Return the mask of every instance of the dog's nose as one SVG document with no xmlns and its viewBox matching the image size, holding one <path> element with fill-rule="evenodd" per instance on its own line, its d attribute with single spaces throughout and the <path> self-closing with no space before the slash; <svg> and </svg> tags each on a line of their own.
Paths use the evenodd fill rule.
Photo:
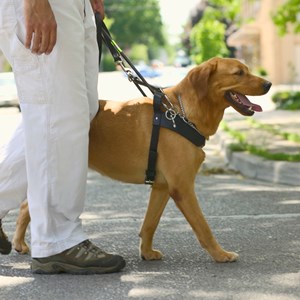
<svg viewBox="0 0 300 300">
<path fill-rule="evenodd" d="M 268 81 L 265 81 L 263 84 L 263 88 L 265 92 L 268 92 L 272 85 L 272 83 Z"/>
</svg>

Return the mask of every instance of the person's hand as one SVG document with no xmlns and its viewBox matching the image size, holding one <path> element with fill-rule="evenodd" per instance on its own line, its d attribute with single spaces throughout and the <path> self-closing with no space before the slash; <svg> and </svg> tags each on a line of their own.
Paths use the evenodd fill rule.
<svg viewBox="0 0 300 300">
<path fill-rule="evenodd" d="M 56 43 L 57 33 L 57 24 L 52 10 L 48 0 L 24 0 L 24 5 L 25 25 L 26 29 L 25 46 L 26 48 L 31 49 L 32 53 L 39 54 L 50 54 L 54 47 Z"/>
<path fill-rule="evenodd" d="M 105 17 L 104 0 L 90 0 L 94 13 L 98 12 L 103 20 Z"/>
</svg>

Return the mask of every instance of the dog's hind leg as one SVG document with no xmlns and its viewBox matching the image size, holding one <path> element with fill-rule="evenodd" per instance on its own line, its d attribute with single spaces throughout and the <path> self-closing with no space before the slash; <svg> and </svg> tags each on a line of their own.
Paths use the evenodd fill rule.
<svg viewBox="0 0 300 300">
<path fill-rule="evenodd" d="M 148 260 L 158 260 L 162 258 L 162 253 L 158 250 L 154 250 L 152 247 L 153 237 L 158 224 L 170 196 L 167 185 L 155 185 L 154 183 L 152 189 L 148 206 L 145 216 L 143 224 L 140 231 L 140 239 L 141 237 L 140 246 L 140 254 L 143 259 Z"/>
<path fill-rule="evenodd" d="M 30 221 L 30 217 L 29 212 L 28 203 L 29 202 L 25 201 L 21 204 L 19 215 L 17 219 L 16 229 L 14 237 L 12 242 L 13 246 L 13 247 L 18 253 L 22 254 L 26 254 L 29 252 L 29 248 L 25 241 L 25 236 L 26 230 Z"/>
<path fill-rule="evenodd" d="M 182 212 L 194 231 L 199 241 L 202 246 L 212 257 L 216 262 L 232 262 L 237 260 L 238 254 L 232 252 L 228 252 L 223 249 L 222 248 L 215 239 L 205 218 L 198 203 L 195 193 L 191 187 L 189 190 L 184 191 L 174 188 L 170 194 L 174 200 L 177 206 Z"/>
</svg>

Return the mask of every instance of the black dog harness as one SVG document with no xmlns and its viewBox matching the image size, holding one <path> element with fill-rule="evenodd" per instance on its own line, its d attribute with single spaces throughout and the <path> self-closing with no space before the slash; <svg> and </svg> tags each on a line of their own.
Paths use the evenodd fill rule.
<svg viewBox="0 0 300 300">
<path fill-rule="evenodd" d="M 145 184 L 153 184 L 155 179 L 156 171 L 157 149 L 158 142 L 159 138 L 160 127 L 164 127 L 176 132 L 184 137 L 198 147 L 204 147 L 206 139 L 196 128 L 183 117 L 177 113 L 174 115 L 170 110 L 162 111 L 162 107 L 163 99 L 165 95 L 161 93 L 156 93 L 154 95 L 153 110 L 154 108 L 153 123 L 152 132 L 148 160 L 148 167 L 146 173 Z"/>
<path fill-rule="evenodd" d="M 148 161 L 148 165 L 145 178 L 145 184 L 154 184 L 156 174 L 157 148 L 159 139 L 160 127 L 166 128 L 176 132 L 184 137 L 198 147 L 204 147 L 206 139 L 197 129 L 194 124 L 190 122 L 183 116 L 176 111 L 168 100 L 167 96 L 163 93 L 162 89 L 149 84 L 134 66 L 118 45 L 112 39 L 109 32 L 101 18 L 97 12 L 95 15 L 97 27 L 97 40 L 99 48 L 99 52 L 101 56 L 102 39 L 110 51 L 115 62 L 117 64 L 121 67 L 126 74 L 129 80 L 133 82 L 142 94 L 143 96 L 147 96 L 141 87 L 141 85 L 146 87 L 151 91 L 154 96 L 153 103 L 154 114 L 153 115 L 153 122 Z M 129 69 L 125 67 L 124 61 L 133 69 L 134 73 Z M 167 106 L 164 102 L 165 99 L 171 105 Z"/>
</svg>

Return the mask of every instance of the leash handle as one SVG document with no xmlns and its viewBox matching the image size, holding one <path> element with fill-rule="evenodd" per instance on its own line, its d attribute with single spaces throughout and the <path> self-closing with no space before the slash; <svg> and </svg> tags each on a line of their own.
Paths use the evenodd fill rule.
<svg viewBox="0 0 300 300">
<path fill-rule="evenodd" d="M 96 34 L 98 47 L 99 53 L 98 62 L 98 66 L 100 66 L 101 59 L 102 53 L 102 42 L 101 31 L 101 27 L 100 29 L 101 23 L 98 21 L 101 20 L 100 14 L 98 12 L 96 13 L 95 14 L 96 27 L 97 31 Z"/>
<path fill-rule="evenodd" d="M 118 46 L 112 39 L 110 34 L 108 30 L 99 13 L 97 11 L 95 14 L 95 18 L 97 30 L 97 41 L 98 45 L 102 45 L 102 41 L 103 41 L 110 51 L 112 55 L 114 60 L 116 63 L 122 60 L 120 54 L 122 51 Z"/>
</svg>

